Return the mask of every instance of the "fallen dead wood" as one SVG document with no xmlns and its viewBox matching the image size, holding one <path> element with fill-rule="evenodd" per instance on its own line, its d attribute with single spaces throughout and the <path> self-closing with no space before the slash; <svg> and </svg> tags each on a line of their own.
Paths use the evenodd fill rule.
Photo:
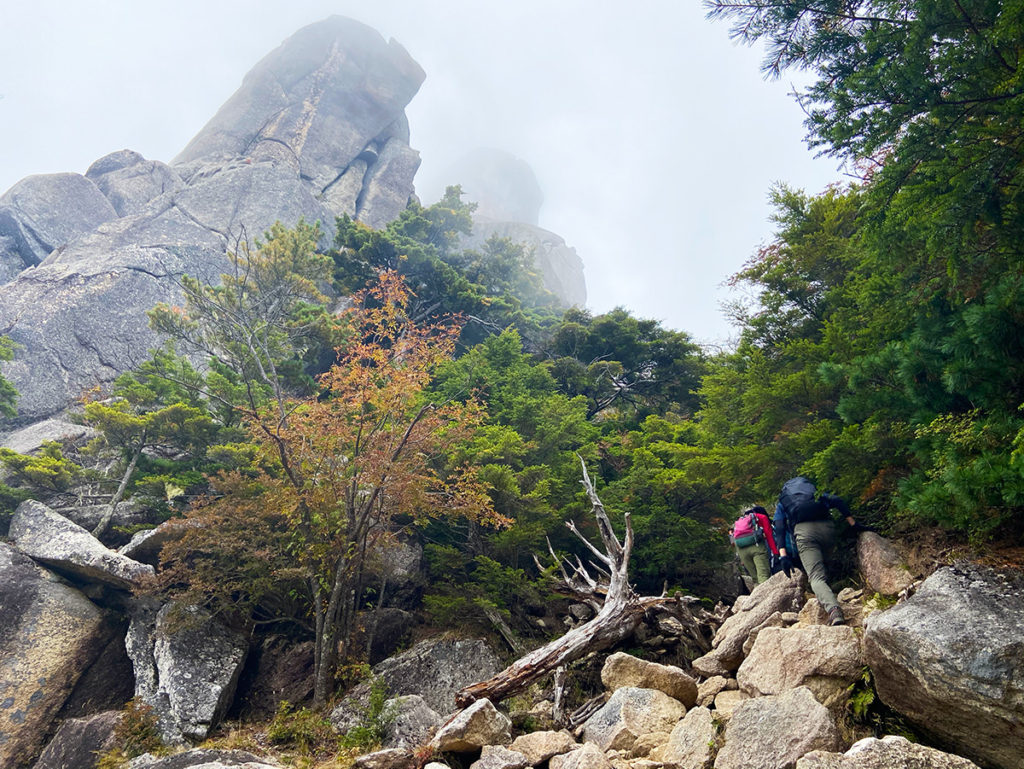
<svg viewBox="0 0 1024 769">
<path fill-rule="evenodd" d="M 562 573 L 563 585 L 571 594 L 595 608 L 597 613 L 591 620 L 574 628 L 559 638 L 523 656 L 491 679 L 465 687 L 456 694 L 456 704 L 462 708 L 483 697 L 496 702 L 520 691 L 541 678 L 589 653 L 609 648 L 630 636 L 644 616 L 653 611 L 665 611 L 680 620 L 687 635 L 701 648 L 709 647 L 710 638 L 720 621 L 714 623 L 714 614 L 699 618 L 694 616 L 690 608 L 691 602 L 698 600 L 679 596 L 639 597 L 628 582 L 628 568 L 634 537 L 629 513 L 625 513 L 625 538 L 620 543 L 582 460 L 583 483 L 591 501 L 604 549 L 600 550 L 582 535 L 571 521 L 565 524 L 584 544 L 596 560 L 592 566 L 606 578 L 600 581 L 592 577 L 578 557 L 571 568 L 549 548 Z M 702 625 L 710 621 L 712 625 L 708 634 L 704 634 Z"/>
</svg>

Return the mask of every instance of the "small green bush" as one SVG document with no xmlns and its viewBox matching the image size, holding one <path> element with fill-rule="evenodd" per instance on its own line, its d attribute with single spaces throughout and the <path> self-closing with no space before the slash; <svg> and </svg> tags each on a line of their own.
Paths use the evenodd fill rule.
<svg viewBox="0 0 1024 769">
<path fill-rule="evenodd" d="M 292 748 L 305 755 L 325 752 L 333 752 L 337 747 L 338 739 L 329 722 L 323 715 L 303 707 L 295 711 L 288 701 L 282 701 L 266 733 L 267 740 L 276 745 Z"/>
<path fill-rule="evenodd" d="M 122 769 L 134 758 L 147 753 L 158 755 L 166 753 L 167 749 L 160 737 L 156 718 L 151 707 L 137 698 L 132 698 L 124 708 L 123 715 L 114 730 L 115 747 L 100 755 L 95 769 Z"/>
<path fill-rule="evenodd" d="M 380 745 L 396 716 L 395 708 L 388 706 L 389 693 L 385 682 L 379 678 L 374 678 L 370 685 L 370 693 L 367 705 L 362 710 L 359 723 L 345 734 L 342 738 L 341 744 L 345 747 L 367 750 Z"/>
</svg>

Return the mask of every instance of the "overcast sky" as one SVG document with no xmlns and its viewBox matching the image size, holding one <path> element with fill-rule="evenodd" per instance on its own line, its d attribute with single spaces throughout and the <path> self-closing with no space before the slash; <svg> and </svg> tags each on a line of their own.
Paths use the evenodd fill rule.
<svg viewBox="0 0 1024 769">
<path fill-rule="evenodd" d="M 425 203 L 434 202 L 447 182 L 442 171 L 466 151 L 484 145 L 509 151 L 532 165 L 545 195 L 539 225 L 560 234 L 583 258 L 591 310 L 598 314 L 618 305 L 712 344 L 725 341 L 734 334 L 719 306 L 731 296 L 723 284 L 772 234 L 768 196 L 772 183 L 784 182 L 813 194 L 843 178 L 834 159 L 818 158 L 805 145 L 802 113 L 790 94 L 792 81 L 765 81 L 759 71 L 760 51 L 730 42 L 726 24 L 706 21 L 698 0 L 427 0 L 294 0 L 290 2 L 209 0 L 5 0 L 0 19 L 0 192 L 28 174 L 64 171 L 84 172 L 95 159 L 124 147 L 169 162 L 214 114 L 256 62 L 300 27 L 337 13 L 361 20 L 400 42 L 427 73 L 426 81 L 408 109 L 412 146 L 422 154 L 417 190 Z"/>
</svg>

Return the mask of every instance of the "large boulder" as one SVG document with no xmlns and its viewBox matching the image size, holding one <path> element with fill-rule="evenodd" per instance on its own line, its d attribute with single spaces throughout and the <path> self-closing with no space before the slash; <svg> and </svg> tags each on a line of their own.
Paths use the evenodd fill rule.
<svg viewBox="0 0 1024 769">
<path fill-rule="evenodd" d="M 837 751 L 841 746 L 841 736 L 828 710 L 818 702 L 807 687 L 799 687 L 779 695 L 759 697 L 742 702 L 735 710 L 726 728 L 725 741 L 715 760 L 714 769 L 792 769 L 800 757 L 814 750 Z"/>
<path fill-rule="evenodd" d="M 440 715 L 426 704 L 422 697 L 414 694 L 388 700 L 385 704 L 385 712 L 393 714 L 393 718 L 387 728 L 382 743 L 384 748 L 414 749 L 423 744 L 427 743 L 444 720 Z"/>
<path fill-rule="evenodd" d="M 613 765 L 598 746 L 591 744 L 585 744 L 580 748 L 567 753 L 554 756 L 550 761 L 549 765 L 550 769 L 612 769 Z"/>
<path fill-rule="evenodd" d="M 433 638 L 420 642 L 407 651 L 378 663 L 372 669 L 374 678 L 381 680 L 391 696 L 420 695 L 428 707 L 441 714 L 450 714 L 456 709 L 455 694 L 466 686 L 490 678 L 503 668 L 495 654 L 484 641 L 473 639 L 456 640 L 441 638 Z M 356 723 L 370 693 L 370 684 L 364 683 L 354 688 L 332 712 L 330 719 L 334 728 L 344 733 Z"/>
<path fill-rule="evenodd" d="M 678 667 L 646 661 L 622 652 L 616 652 L 607 658 L 601 672 L 601 680 L 606 689 L 613 691 L 625 687 L 656 689 L 680 701 L 687 708 L 691 707 L 697 699 L 697 683 Z"/>
<path fill-rule="evenodd" d="M 0 767 L 20 767 L 38 751 L 54 717 L 64 704 L 79 677 L 109 641 L 111 628 L 100 609 L 78 592 L 6 544 L 0 542 Z"/>
<path fill-rule="evenodd" d="M 929 577 L 910 600 L 869 616 L 864 642 L 866 655 L 880 699 L 936 742 L 985 766 L 1019 769 L 1024 750 L 1024 648 L 1024 582 L 1018 575 L 1012 577 L 970 565 L 942 568 Z"/>
<path fill-rule="evenodd" d="M 105 752 L 115 746 L 115 729 L 124 714 L 119 711 L 106 711 L 87 717 L 64 720 L 33 767 L 33 769 L 95 769 L 99 753 Z"/>
<path fill-rule="evenodd" d="M 734 606 L 734 612 L 719 628 L 712 643 L 712 651 L 693 661 L 692 668 L 700 675 L 706 677 L 728 674 L 738 669 L 744 658 L 744 647 L 750 635 L 772 622 L 773 615 L 778 614 L 780 623 L 782 613 L 799 611 L 804 602 L 804 591 L 807 586 L 806 578 L 801 571 L 796 571 L 790 579 L 781 571 L 756 587 L 750 595 L 739 597 Z"/>
<path fill-rule="evenodd" d="M 780 693 L 798 686 L 806 686 L 823 705 L 839 707 L 845 702 L 847 688 L 860 677 L 864 664 L 859 641 L 852 628 L 845 626 L 826 626 L 817 625 L 801 628 L 764 628 L 759 632 L 751 650 L 737 672 L 739 688 L 752 697 Z"/>
<path fill-rule="evenodd" d="M 511 742 L 511 720 L 497 710 L 490 700 L 483 698 L 473 703 L 444 724 L 436 733 L 429 745 L 437 751 L 446 752 L 470 752 L 482 749 L 485 745 L 503 745 Z"/>
<path fill-rule="evenodd" d="M 603 750 L 629 750 L 641 735 L 656 732 L 670 732 L 684 715 L 687 709 L 677 700 L 655 689 L 625 687 L 616 690 L 605 704 L 584 723 L 582 737 L 584 742 L 595 744 Z"/>
<path fill-rule="evenodd" d="M 480 758 L 469 765 L 471 769 L 524 769 L 530 765 L 526 756 L 519 752 L 502 746 L 488 745 L 483 747 Z"/>
<path fill-rule="evenodd" d="M 40 264 L 53 250 L 80 235 L 91 231 L 104 222 L 117 218 L 117 212 L 93 182 L 74 172 L 31 176 L 18 182 L 0 197 L 0 237 L 13 248 L 14 253 L 21 261 L 21 269 Z"/>
<path fill-rule="evenodd" d="M 408 146 L 409 131 L 404 108 L 423 80 L 423 72 L 401 47 L 356 21 L 335 17 L 303 28 L 255 66 L 239 89 L 169 167 L 125 149 L 96 161 L 85 177 L 70 175 L 28 178 L 7 192 L 0 216 L 0 328 L 20 345 L 14 361 L 5 363 L 5 375 L 21 393 L 15 427 L 52 416 L 75 402 L 88 388 L 107 386 L 121 373 L 135 367 L 160 340 L 148 326 L 145 312 L 159 302 L 178 304 L 182 297 L 178 282 L 183 272 L 204 281 L 216 281 L 226 268 L 225 252 L 258 238 L 277 221 L 293 227 L 300 218 L 323 225 L 322 247 L 331 244 L 335 217 L 344 213 L 378 227 L 401 212 L 410 198 L 419 155 Z M 44 212 L 55 221 L 40 224 Z M 332 189 L 343 182 L 344 194 Z"/>
<path fill-rule="evenodd" d="M 529 765 L 536 766 L 550 760 L 554 756 L 567 753 L 579 747 L 572 735 L 564 731 L 537 731 L 518 736 L 511 744 L 511 749 L 527 756 Z"/>
<path fill-rule="evenodd" d="M 710 765 L 717 745 L 718 732 L 712 712 L 707 707 L 694 707 L 673 729 L 666 743 L 652 752 L 649 758 L 660 763 L 668 769 L 704 769 Z"/>
<path fill-rule="evenodd" d="M 146 605 L 138 606 L 128 631 L 126 647 L 135 669 L 136 695 L 153 709 L 163 740 L 170 743 L 204 739 L 211 728 L 219 722 L 230 705 L 248 649 L 246 639 L 197 608 L 169 604 L 159 609 Z"/>
<path fill-rule="evenodd" d="M 904 737 L 891 735 L 881 739 L 870 737 L 859 741 L 843 754 L 821 751 L 812 751 L 797 761 L 796 769 L 978 769 L 977 765 L 965 758 L 937 750 L 933 748 L 911 742 Z"/>
<path fill-rule="evenodd" d="M 863 580 L 871 590 L 885 596 L 894 596 L 913 585 L 914 578 L 892 542 L 874 532 L 862 532 L 857 538 L 857 554 L 859 571 Z"/>
<path fill-rule="evenodd" d="M 91 179 L 109 201 L 119 216 L 127 216 L 142 213 L 150 202 L 166 193 L 176 191 L 184 185 L 181 177 L 167 165 L 159 161 L 149 161 L 140 154 L 127 149 L 109 154 L 94 162 L 86 172 L 86 178 Z"/>
<path fill-rule="evenodd" d="M 95 429 L 86 425 L 80 425 L 60 419 L 47 419 L 29 426 L 13 431 L 6 435 L 0 443 L 0 447 L 7 448 L 21 454 L 33 454 L 37 452 L 48 442 L 83 444 L 98 434 Z"/>
<path fill-rule="evenodd" d="M 125 636 L 127 628 L 127 620 L 111 621 L 112 637 L 95 659 L 82 673 L 58 715 L 59 719 L 76 719 L 107 711 L 120 711 L 134 695 L 134 670 L 125 647 Z"/>
<path fill-rule="evenodd" d="M 18 506 L 10 524 L 9 537 L 18 549 L 35 560 L 63 573 L 78 579 L 105 584 L 124 589 L 131 589 L 146 577 L 154 574 L 153 567 L 140 563 L 107 548 L 88 531 L 35 500 L 27 500 Z"/>
</svg>

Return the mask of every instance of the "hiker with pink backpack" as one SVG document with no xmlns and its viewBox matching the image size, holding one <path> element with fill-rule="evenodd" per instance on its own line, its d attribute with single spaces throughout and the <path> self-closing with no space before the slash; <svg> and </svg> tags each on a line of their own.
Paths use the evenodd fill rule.
<svg viewBox="0 0 1024 769">
<path fill-rule="evenodd" d="M 767 580 L 771 575 L 771 559 L 778 554 L 771 523 L 768 517 L 766 509 L 760 506 L 754 506 L 744 511 L 730 529 L 730 538 L 745 569 L 757 585 Z"/>
</svg>

